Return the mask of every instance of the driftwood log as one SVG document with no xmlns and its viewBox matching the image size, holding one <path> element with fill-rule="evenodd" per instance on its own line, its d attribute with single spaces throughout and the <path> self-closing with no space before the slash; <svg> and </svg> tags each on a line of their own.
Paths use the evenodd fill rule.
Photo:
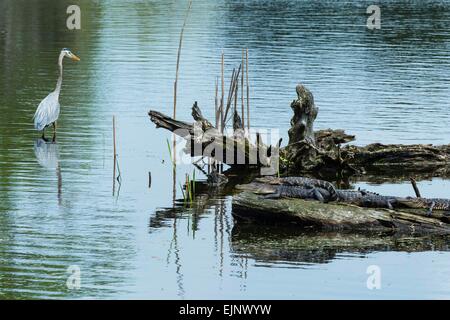
<svg viewBox="0 0 450 320">
<path fill-rule="evenodd" d="M 341 150 L 341 154 L 348 162 L 357 167 L 362 167 L 372 171 L 384 167 L 400 167 L 411 170 L 417 169 L 419 171 L 425 168 L 449 167 L 450 163 L 450 145 L 434 146 L 430 144 L 424 145 L 419 144 L 413 145 L 404 145 L 398 144 L 390 145 L 386 145 L 379 143 L 374 143 L 364 147 L 360 147 L 349 145 Z"/>
<path fill-rule="evenodd" d="M 412 212 L 383 209 L 364 208 L 352 205 L 339 203 L 323 203 L 298 199 L 279 199 L 275 200 L 263 199 L 259 196 L 251 192 L 242 192 L 233 198 L 232 209 L 232 214 L 238 221 L 254 223 L 288 225 L 294 224 L 304 229 L 312 229 L 326 231 L 343 231 L 384 232 L 418 234 L 450 234 L 450 224 L 436 217 L 426 217 Z"/>
<path fill-rule="evenodd" d="M 334 130 L 330 129 L 313 132 L 313 124 L 319 109 L 315 106 L 312 93 L 302 85 L 297 85 L 296 90 L 298 98 L 292 102 L 291 107 L 294 111 L 294 116 L 291 121 L 291 127 L 289 131 L 289 145 L 280 150 L 280 154 L 285 160 L 282 167 L 285 172 L 293 173 L 306 172 L 335 171 L 351 173 L 362 173 L 394 170 L 400 167 L 404 170 L 415 171 L 427 170 L 431 171 L 450 166 L 450 145 L 439 146 L 427 145 L 405 145 L 397 144 L 387 145 L 376 143 L 363 147 L 347 145 L 341 149 L 341 144 L 346 144 L 355 140 L 355 136 L 346 134 L 343 130 Z"/>
<path fill-rule="evenodd" d="M 174 119 L 157 111 L 151 110 L 149 114 L 151 121 L 155 124 L 157 128 L 163 128 L 172 132 L 188 141 L 186 152 L 188 152 L 193 156 L 203 156 L 215 159 L 231 166 L 235 166 L 250 165 L 255 166 L 257 165 L 270 167 L 270 158 L 271 148 L 265 145 L 259 140 L 254 143 L 244 135 L 242 122 L 236 111 L 233 116 L 233 125 L 234 129 L 232 135 L 223 134 L 206 119 L 203 116 L 196 101 L 192 108 L 192 116 L 195 121 L 194 123 L 190 123 Z"/>
<path fill-rule="evenodd" d="M 310 173 L 323 175 L 339 173 L 344 176 L 349 176 L 356 173 L 383 174 L 398 170 L 407 171 L 411 174 L 425 172 L 436 174 L 447 172 L 450 165 L 450 144 L 441 146 L 427 145 L 410 145 L 374 143 L 363 147 L 347 144 L 355 140 L 355 136 L 347 134 L 342 130 L 336 130 L 330 129 L 314 131 L 314 122 L 319 110 L 315 105 L 312 93 L 304 85 L 298 85 L 296 89 L 297 99 L 290 104 L 294 114 L 291 120 L 291 127 L 288 132 L 289 136 L 289 144 L 283 148 L 279 146 L 266 146 L 261 143 L 258 134 L 256 141 L 250 141 L 243 129 L 242 121 L 236 112 L 232 115 L 234 132 L 231 136 L 224 135 L 207 120 L 203 116 L 196 102 L 191 110 L 195 122 L 191 123 L 175 120 L 157 111 L 149 111 L 150 120 L 158 126 L 169 130 L 186 139 L 191 141 L 190 151 L 193 156 L 204 155 L 207 149 L 213 158 L 220 154 L 220 160 L 231 166 L 245 167 L 250 165 L 269 166 L 273 167 L 275 162 L 271 155 L 279 155 L 280 164 L 279 169 L 282 174 Z M 243 155 L 241 161 L 236 161 L 237 154 Z M 227 159 L 225 155 L 235 153 L 235 156 Z"/>
<path fill-rule="evenodd" d="M 326 263 L 334 259 L 336 255 L 342 252 L 368 253 L 376 251 L 392 251 L 415 252 L 435 250 L 448 251 L 450 246 L 450 237 L 434 234 L 425 235 L 397 232 L 393 229 L 388 228 L 374 231 L 334 230 L 329 231 L 312 228 L 299 228 L 297 224 L 279 225 L 275 229 L 272 223 L 268 225 L 260 223 L 235 223 L 232 228 L 230 245 L 233 252 L 239 252 L 258 261 L 275 262 L 285 261 L 295 263 L 299 262 L 314 263 Z M 230 176 L 230 183 L 226 185 L 224 189 L 211 188 L 207 185 L 197 181 L 195 201 L 187 208 L 182 199 L 169 208 L 159 208 L 149 219 L 150 233 L 157 229 L 172 226 L 173 219 L 189 211 L 192 231 L 202 224 L 202 219 L 207 216 L 209 212 L 225 212 L 228 205 L 228 201 L 223 201 L 221 196 L 231 194 L 234 183 L 248 183 L 251 179 L 241 174 Z M 226 232 L 224 228 L 221 232 Z"/>
</svg>

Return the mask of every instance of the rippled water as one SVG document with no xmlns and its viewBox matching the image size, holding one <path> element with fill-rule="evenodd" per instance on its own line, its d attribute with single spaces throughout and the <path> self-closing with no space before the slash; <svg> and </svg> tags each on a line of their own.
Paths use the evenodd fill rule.
<svg viewBox="0 0 450 320">
<path fill-rule="evenodd" d="M 82 31 L 68 31 L 65 26 L 67 1 L 49 1 L 2 0 L 0 4 L 0 273 L 0 298 L 444 298 L 450 296 L 448 240 L 444 239 L 399 239 L 336 234 L 307 234 L 294 230 L 235 226 L 230 213 L 231 198 L 228 194 L 203 196 L 193 209 L 173 208 L 171 168 L 166 142 L 169 133 L 154 128 L 147 115 L 149 108 L 171 114 L 178 37 L 184 15 L 185 1 L 81 1 Z M 365 28 L 367 1 L 217 1 L 195 0 L 185 33 L 179 83 L 178 118 L 188 120 L 192 103 L 197 100 L 206 117 L 212 118 L 214 101 L 214 82 L 220 71 L 220 54 L 225 53 L 227 76 L 240 61 L 242 48 L 249 47 L 250 63 L 252 126 L 262 128 L 278 128 L 285 138 L 291 115 L 289 104 L 295 97 L 295 85 L 300 82 L 311 88 L 320 109 L 317 128 L 343 128 L 357 136 L 357 143 L 450 143 L 450 95 L 450 1 L 384 1 L 382 5 L 382 30 L 370 31 Z M 55 87 L 57 76 L 57 57 L 61 47 L 69 47 L 82 58 L 79 63 L 65 61 L 57 145 L 42 144 L 33 128 L 32 119 L 36 106 Z M 116 116 L 119 160 L 122 182 L 118 194 L 112 195 L 112 115 Z M 448 180 L 435 178 L 418 182 L 423 194 L 450 198 Z M 411 194 L 408 182 L 380 183 L 360 181 L 355 184 L 390 194 Z M 382 290 L 368 290 L 366 269 L 369 265 L 380 265 L 382 272 Z M 66 284 L 70 265 L 81 269 L 81 289 L 71 291 Z M 178 166 L 178 180 L 194 168 L 187 166 Z M 148 189 L 148 172 L 152 172 L 152 187 Z"/>
</svg>

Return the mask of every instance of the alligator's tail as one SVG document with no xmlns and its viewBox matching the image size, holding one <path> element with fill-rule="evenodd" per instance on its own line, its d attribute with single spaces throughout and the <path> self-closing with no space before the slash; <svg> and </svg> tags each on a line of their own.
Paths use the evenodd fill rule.
<svg viewBox="0 0 450 320">
<path fill-rule="evenodd" d="M 400 197 L 396 199 L 398 204 L 408 208 L 417 209 L 424 209 L 429 207 L 428 201 L 427 200 L 422 198 L 404 197 Z"/>
</svg>

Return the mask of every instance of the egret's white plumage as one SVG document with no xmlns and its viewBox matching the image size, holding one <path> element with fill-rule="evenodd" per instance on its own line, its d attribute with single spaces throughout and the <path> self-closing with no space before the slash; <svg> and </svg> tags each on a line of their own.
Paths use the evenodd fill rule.
<svg viewBox="0 0 450 320">
<path fill-rule="evenodd" d="M 55 124 L 59 116 L 60 111 L 59 96 L 61 89 L 63 74 L 63 61 L 64 57 L 68 57 L 76 61 L 81 60 L 69 50 L 64 48 L 61 52 L 58 60 L 58 64 L 60 72 L 57 84 L 55 90 L 49 94 L 46 98 L 42 100 L 38 107 L 34 116 L 34 126 L 36 130 L 40 131 L 44 131 L 46 127 L 52 124 Z"/>
<path fill-rule="evenodd" d="M 49 94 L 44 100 L 42 100 L 38 107 L 34 116 L 34 125 L 36 130 L 41 131 L 45 129 L 49 125 L 50 125 L 58 119 L 60 111 L 59 96 L 59 92 L 54 91 Z"/>
</svg>

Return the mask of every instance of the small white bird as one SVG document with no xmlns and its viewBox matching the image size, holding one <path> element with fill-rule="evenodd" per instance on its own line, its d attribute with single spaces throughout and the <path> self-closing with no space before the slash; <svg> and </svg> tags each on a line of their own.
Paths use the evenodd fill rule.
<svg viewBox="0 0 450 320">
<path fill-rule="evenodd" d="M 53 142 L 56 138 L 56 122 L 59 116 L 60 111 L 59 96 L 62 84 L 63 68 L 62 62 L 65 56 L 75 61 L 80 61 L 80 58 L 73 54 L 69 49 L 63 48 L 60 53 L 58 62 L 60 73 L 55 90 L 49 94 L 46 98 L 42 100 L 38 107 L 34 116 L 34 125 L 35 129 L 39 131 L 43 131 L 42 135 L 42 139 L 46 141 L 45 136 L 45 128 L 53 124 Z"/>
</svg>

